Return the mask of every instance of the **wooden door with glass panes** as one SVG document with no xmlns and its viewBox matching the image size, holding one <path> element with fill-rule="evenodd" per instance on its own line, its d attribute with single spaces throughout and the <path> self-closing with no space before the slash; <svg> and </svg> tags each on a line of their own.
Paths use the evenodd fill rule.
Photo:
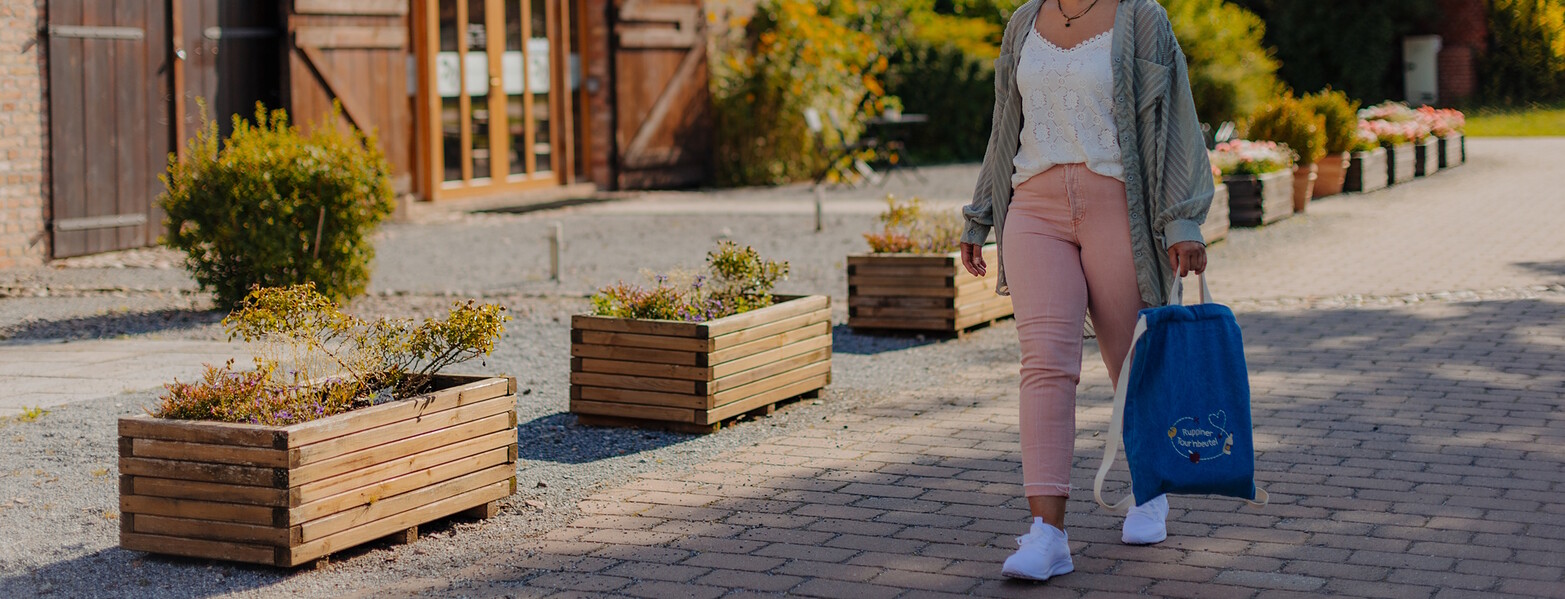
<svg viewBox="0 0 1565 599">
<path fill-rule="evenodd" d="M 559 91 L 576 89 L 578 76 L 573 77 L 568 0 L 422 0 L 415 22 L 421 160 L 419 185 L 426 199 L 469 197 L 561 185 L 573 181 L 574 168 L 572 94 Z"/>
</svg>

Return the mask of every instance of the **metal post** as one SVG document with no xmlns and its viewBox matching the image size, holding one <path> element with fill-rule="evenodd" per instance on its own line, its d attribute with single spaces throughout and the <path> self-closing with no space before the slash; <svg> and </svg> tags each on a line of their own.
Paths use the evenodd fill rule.
<svg viewBox="0 0 1565 599">
<path fill-rule="evenodd" d="M 563 229 L 561 224 L 557 222 L 552 224 L 549 236 L 550 264 L 550 280 L 558 283 L 561 279 L 560 264 L 563 242 Z"/>
<path fill-rule="evenodd" d="M 817 184 L 814 189 L 815 194 L 814 201 L 815 232 L 823 232 L 823 191 L 820 185 Z"/>
</svg>

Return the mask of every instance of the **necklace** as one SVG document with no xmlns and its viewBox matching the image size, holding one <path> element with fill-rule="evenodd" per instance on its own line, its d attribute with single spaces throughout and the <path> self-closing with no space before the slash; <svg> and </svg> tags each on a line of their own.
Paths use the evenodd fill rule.
<svg viewBox="0 0 1565 599">
<path fill-rule="evenodd" d="M 1065 27 L 1070 27 L 1073 21 L 1084 16 L 1094 8 L 1098 1 L 1099 0 L 1094 0 L 1083 10 L 1074 16 L 1066 14 L 1063 4 L 1063 0 L 1057 0 L 1057 7 L 1062 17 L 1066 19 Z"/>
</svg>

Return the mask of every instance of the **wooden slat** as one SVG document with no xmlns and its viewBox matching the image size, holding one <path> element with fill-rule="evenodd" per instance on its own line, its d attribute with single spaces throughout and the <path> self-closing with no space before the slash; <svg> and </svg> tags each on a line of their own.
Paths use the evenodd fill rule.
<svg viewBox="0 0 1565 599">
<path fill-rule="evenodd" d="M 654 391 L 683 394 L 697 394 L 697 383 L 693 381 L 619 375 L 573 372 L 570 377 L 571 384 L 601 387 Z"/>
<path fill-rule="evenodd" d="M 697 323 L 607 317 L 584 314 L 573 315 L 571 325 L 574 329 L 677 337 L 692 338 L 703 338 L 707 336 L 704 327 Z"/>
<path fill-rule="evenodd" d="M 407 0 L 294 0 L 294 7 L 293 12 L 297 14 L 327 14 L 360 16 L 372 15 L 398 16 L 407 14 L 408 4 Z"/>
<path fill-rule="evenodd" d="M 325 555 L 385 536 L 394 532 L 450 515 L 505 497 L 514 491 L 514 481 L 507 480 L 439 501 L 387 518 L 368 523 L 319 540 L 294 547 L 291 551 L 286 565 L 298 565 Z"/>
<path fill-rule="evenodd" d="M 697 424 L 706 424 L 715 423 L 760 407 L 823 388 L 829 384 L 830 374 L 826 373 L 817 375 L 753 396 L 708 411 L 703 414 Z"/>
<path fill-rule="evenodd" d="M 290 452 L 276 449 L 214 444 L 192 443 L 154 439 L 132 439 L 132 455 L 127 457 L 157 458 L 250 466 L 277 467 L 288 467 L 290 463 Z"/>
<path fill-rule="evenodd" d="M 853 325 L 852 318 L 878 318 L 882 319 L 897 318 L 956 318 L 959 312 L 965 309 L 970 309 L 971 305 L 958 308 L 911 308 L 889 307 L 850 307 L 850 326 Z"/>
<path fill-rule="evenodd" d="M 950 267 L 959 263 L 961 255 L 955 253 L 939 255 L 887 254 L 854 255 L 848 256 L 847 261 L 848 266 L 864 266 L 893 265 L 907 267 Z"/>
<path fill-rule="evenodd" d="M 811 337 L 773 349 L 746 356 L 742 358 L 727 361 L 711 368 L 713 377 L 720 378 L 760 366 L 772 361 L 791 357 L 823 348 L 829 349 L 832 344 L 832 337 L 828 334 Z"/>
<path fill-rule="evenodd" d="M 887 277 L 926 277 L 947 278 L 956 276 L 959 271 L 955 268 L 944 266 L 904 266 L 892 264 L 860 264 L 849 266 L 849 276 Z"/>
<path fill-rule="evenodd" d="M 710 339 L 690 339 L 675 337 L 596 331 L 572 330 L 572 343 L 618 346 L 664 350 L 704 352 L 710 350 Z"/>
<path fill-rule="evenodd" d="M 569 406 L 570 412 L 618 417 L 678 422 L 696 422 L 696 410 L 690 409 L 619 403 L 613 403 L 583 400 L 571 400 Z"/>
<path fill-rule="evenodd" d="M 136 533 L 122 533 L 120 537 L 120 546 L 128 550 L 202 558 L 221 556 L 224 560 L 269 565 L 285 565 L 276 563 L 276 549 L 266 546 L 193 539 Z"/>
<path fill-rule="evenodd" d="M 499 465 L 514 464 L 511 448 L 507 446 L 494 449 L 427 468 L 409 471 L 405 474 L 305 504 L 290 510 L 289 521 L 293 523 L 305 523 L 350 508 L 371 503 L 436 483 Z"/>
<path fill-rule="evenodd" d="M 575 357 L 605 359 L 686 366 L 697 366 L 701 364 L 700 352 L 662 350 L 604 345 L 573 343 L 571 347 L 571 355 Z"/>
<path fill-rule="evenodd" d="M 906 287 L 921 288 L 953 286 L 956 275 L 948 272 L 944 277 L 919 276 L 849 275 L 848 282 L 850 286 L 863 287 Z"/>
<path fill-rule="evenodd" d="M 269 448 L 286 448 L 287 438 L 277 427 L 234 423 L 162 419 L 144 415 L 119 418 L 118 430 L 120 437 L 130 437 L 201 443 Z"/>
<path fill-rule="evenodd" d="M 759 367 L 747 370 L 706 383 L 704 393 L 709 394 L 717 394 L 744 386 L 754 382 L 791 371 L 830 358 L 832 351 L 829 346 L 803 354 L 773 361 Z"/>
<path fill-rule="evenodd" d="M 850 295 L 873 296 L 902 296 L 925 297 L 955 298 L 957 294 L 957 289 L 948 287 L 936 288 L 897 287 L 872 287 L 850 286 Z"/>
<path fill-rule="evenodd" d="M 863 307 L 932 308 L 954 308 L 954 299 L 948 298 L 912 297 L 898 295 L 888 296 L 868 296 L 860 294 L 849 297 L 849 307 Z"/>
<path fill-rule="evenodd" d="M 295 543 L 309 543 L 369 522 L 380 520 L 474 490 L 508 480 L 515 476 L 515 469 L 509 464 L 502 464 L 434 484 L 420 487 L 410 491 L 354 507 L 346 508 L 331 514 L 299 525 Z"/>
<path fill-rule="evenodd" d="M 289 490 L 283 489 L 214 483 L 140 476 L 129 476 L 129 487 L 127 494 L 255 505 L 262 506 L 287 507 L 290 503 Z"/>
<path fill-rule="evenodd" d="M 758 380 L 716 393 L 712 397 L 711 410 L 738 401 L 818 375 L 828 375 L 831 370 L 831 364 L 829 358 L 823 361 L 786 371 L 776 375 Z"/>
<path fill-rule="evenodd" d="M 703 395 L 662 393 L 657 392 L 573 385 L 570 399 L 612 403 L 621 403 L 692 409 L 700 409 L 707 406 L 707 398 Z"/>
<path fill-rule="evenodd" d="M 229 522 L 267 526 L 280 525 L 285 518 L 285 511 L 280 508 L 146 496 L 122 495 L 120 499 L 120 511 L 124 513 L 143 514 L 171 517 Z"/>
<path fill-rule="evenodd" d="M 877 318 L 855 318 L 851 320 L 851 326 L 861 328 L 936 331 L 950 331 L 955 329 L 954 319 Z"/>
<path fill-rule="evenodd" d="M 295 483 L 295 497 L 301 504 L 387 479 L 409 468 L 424 468 L 468 456 L 516 441 L 511 418 L 503 419 L 497 415 L 486 419 L 341 456 L 337 458 L 294 469 L 289 476 Z"/>
<path fill-rule="evenodd" d="M 699 367 L 586 358 L 572 358 L 572 372 L 616 374 L 697 381 L 704 381 L 713 379 L 711 369 Z"/>
<path fill-rule="evenodd" d="M 829 327 L 831 313 L 829 309 L 820 309 L 814 311 L 796 315 L 719 336 L 713 338 L 711 350 L 715 352 L 787 332 L 805 328 L 823 322 Z M 713 360 L 708 363 L 719 363 Z"/>
<path fill-rule="evenodd" d="M 146 458 L 122 457 L 119 461 L 119 470 L 123 474 L 230 484 L 280 488 L 287 488 L 287 470 L 282 468 L 266 468 Z"/>
<path fill-rule="evenodd" d="M 413 398 L 354 411 L 335 417 L 297 424 L 284 428 L 287 447 L 294 448 L 375 427 L 498 397 L 508 394 L 510 381 L 502 377 L 450 377 L 446 379 L 460 384 Z"/>
<path fill-rule="evenodd" d="M 294 33 L 295 44 L 301 48 L 342 49 L 401 49 L 407 46 L 407 30 L 402 27 L 388 27 L 350 26 L 339 25 L 337 26 L 311 26 L 297 27 Z M 326 68 L 323 64 L 318 67 Z"/>
<path fill-rule="evenodd" d="M 267 545 L 281 547 L 288 547 L 290 540 L 290 530 L 286 527 L 264 526 L 169 517 L 146 514 L 135 515 L 133 526 L 135 533 L 153 534 L 192 539 L 198 539 Z"/>
<path fill-rule="evenodd" d="M 742 330 L 765 325 L 794 316 L 822 310 L 829 311 L 830 301 L 829 296 L 811 295 L 796 298 L 777 296 L 778 303 L 768 307 L 723 318 L 704 323 L 708 335 L 714 339 Z"/>
<path fill-rule="evenodd" d="M 499 414 L 505 414 L 515 411 L 515 401 L 512 396 L 503 395 L 478 402 L 453 409 L 436 412 L 311 444 L 292 450 L 298 452 L 297 463 L 302 466 L 320 462 L 338 456 L 366 449 L 372 449 L 387 443 L 437 431 Z"/>
<path fill-rule="evenodd" d="M 730 361 L 788 345 L 800 341 L 813 337 L 830 335 L 831 322 L 819 322 L 809 326 L 792 330 L 722 350 L 711 352 L 708 357 L 708 363 L 716 366 Z"/>
<path fill-rule="evenodd" d="M 439 466 L 498 449 L 505 449 L 516 445 L 516 434 L 510 430 L 503 430 L 422 452 L 400 459 L 380 463 L 373 466 L 340 474 L 334 478 L 324 479 L 298 487 L 294 493 L 300 507 L 351 491 L 382 483 L 408 472 Z"/>
</svg>

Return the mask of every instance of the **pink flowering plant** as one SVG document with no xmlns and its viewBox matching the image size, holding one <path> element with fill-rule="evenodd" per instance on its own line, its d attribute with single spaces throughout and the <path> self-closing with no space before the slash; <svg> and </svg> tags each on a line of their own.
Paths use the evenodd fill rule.
<svg viewBox="0 0 1565 599">
<path fill-rule="evenodd" d="M 1439 109 L 1429 106 L 1424 106 L 1417 109 L 1419 120 L 1430 129 L 1433 134 L 1440 137 L 1446 137 L 1464 132 L 1465 127 L 1465 116 L 1461 111 L 1453 109 Z"/>
<path fill-rule="evenodd" d="M 753 247 L 739 245 L 731 241 L 724 241 L 707 255 L 707 266 L 703 272 L 675 271 L 671 273 L 648 274 L 651 285 L 631 284 L 622 281 L 602 288 L 591 298 L 594 315 L 620 318 L 704 322 L 769 306 L 774 302 L 771 291 L 780 280 L 785 280 L 789 272 L 789 263 L 764 259 Z"/>
<path fill-rule="evenodd" d="M 1396 145 L 1406 143 L 1420 143 L 1430 135 L 1432 128 L 1430 122 L 1418 111 L 1401 102 L 1388 101 L 1359 111 L 1360 129 L 1368 129 L 1382 145 Z"/>
<path fill-rule="evenodd" d="M 255 288 L 223 322 L 232 338 L 241 338 L 259 347 L 252 370 L 238 370 L 231 359 L 221 367 L 208 365 L 201 381 L 170 383 L 151 415 L 160 418 L 202 420 L 281 426 L 305 422 L 426 392 L 434 376 L 447 367 L 491 354 L 508 320 L 504 306 L 456 302 L 445 318 L 417 321 L 396 318 L 362 319 L 342 312 L 336 303 L 317 292 L 312 283 L 287 287 Z"/>
<path fill-rule="evenodd" d="M 1239 176 L 1264 174 L 1293 168 L 1298 156 L 1285 144 L 1267 141 L 1232 140 L 1218 144 L 1210 154 L 1211 163 L 1224 176 Z"/>
</svg>

